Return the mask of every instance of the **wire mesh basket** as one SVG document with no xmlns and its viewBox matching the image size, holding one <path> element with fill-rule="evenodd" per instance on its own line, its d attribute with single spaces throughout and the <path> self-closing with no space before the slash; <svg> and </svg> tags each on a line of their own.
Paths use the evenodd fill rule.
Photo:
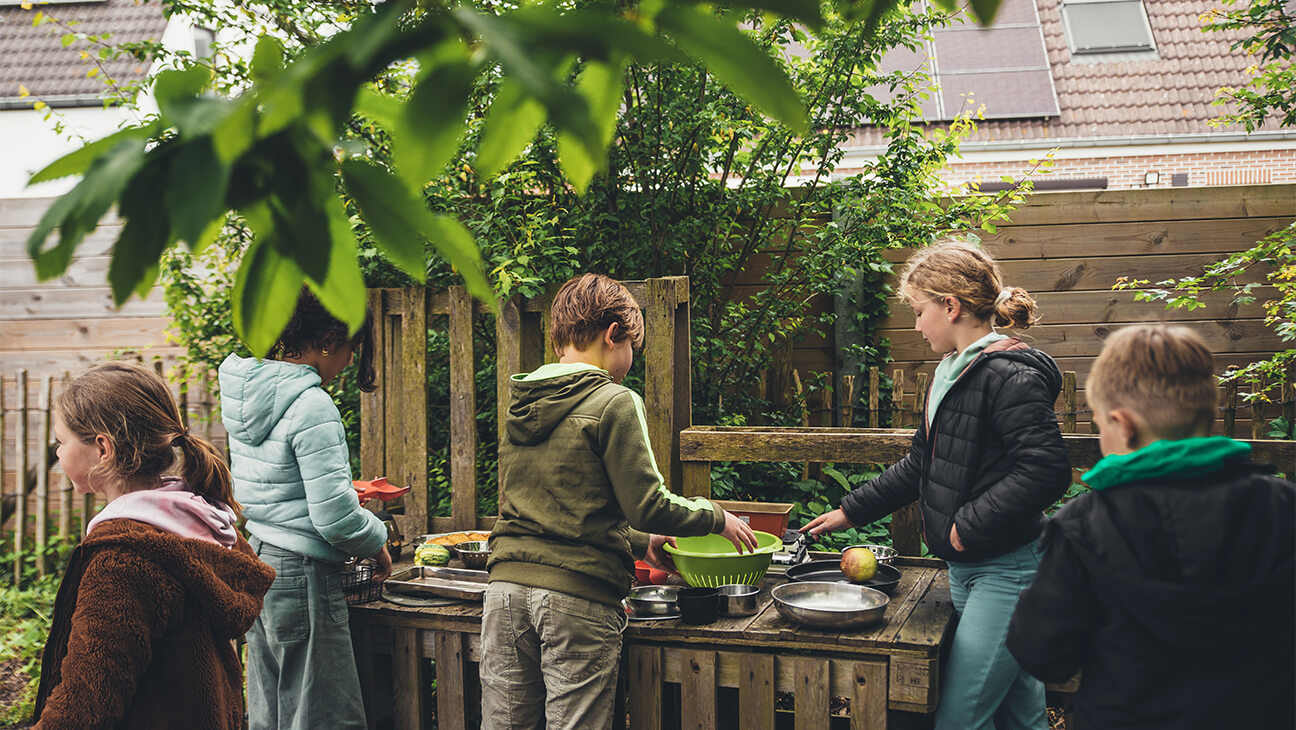
<svg viewBox="0 0 1296 730">
<path fill-rule="evenodd" d="M 369 562 L 349 562 L 342 571 L 342 588 L 347 604 L 360 604 L 378 600 L 381 596 L 382 582 L 374 581 L 374 568 Z"/>
</svg>

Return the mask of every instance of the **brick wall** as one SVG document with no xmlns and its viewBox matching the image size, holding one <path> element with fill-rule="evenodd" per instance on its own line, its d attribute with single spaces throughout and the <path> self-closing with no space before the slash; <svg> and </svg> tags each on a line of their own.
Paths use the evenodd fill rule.
<svg viewBox="0 0 1296 730">
<path fill-rule="evenodd" d="M 1173 174 L 1186 173 L 1188 187 L 1282 183 L 1296 182 L 1296 150 L 1280 150 L 1148 155 L 1056 160 L 1048 175 L 1036 175 L 1037 180 L 1051 178 L 1087 178 L 1104 177 L 1108 179 L 1107 189 L 1168 188 L 1172 186 Z M 984 182 L 996 182 L 1004 175 L 1019 177 L 1030 169 L 1026 154 L 1021 161 L 991 162 L 963 162 L 951 164 L 944 178 L 954 185 L 978 178 Z M 1147 172 L 1159 172 L 1159 180 L 1154 186 L 1144 183 Z"/>
</svg>

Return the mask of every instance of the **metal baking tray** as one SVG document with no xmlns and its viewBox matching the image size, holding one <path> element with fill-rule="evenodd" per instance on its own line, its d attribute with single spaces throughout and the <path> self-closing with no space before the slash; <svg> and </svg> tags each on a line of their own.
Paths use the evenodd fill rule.
<svg viewBox="0 0 1296 730">
<path fill-rule="evenodd" d="M 394 592 L 413 595 L 422 595 L 480 601 L 487 587 L 488 575 L 487 571 L 469 570 L 432 566 L 413 566 L 395 573 L 384 584 L 384 588 Z"/>
</svg>

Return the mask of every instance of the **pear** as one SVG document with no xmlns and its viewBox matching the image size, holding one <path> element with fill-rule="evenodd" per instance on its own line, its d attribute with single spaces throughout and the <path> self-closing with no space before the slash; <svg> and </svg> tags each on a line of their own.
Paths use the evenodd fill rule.
<svg viewBox="0 0 1296 730">
<path fill-rule="evenodd" d="M 842 573 L 853 582 L 862 582 L 870 580 L 876 575 L 878 567 L 876 557 L 870 549 L 862 547 L 854 547 L 845 549 L 842 555 L 840 566 Z"/>
</svg>

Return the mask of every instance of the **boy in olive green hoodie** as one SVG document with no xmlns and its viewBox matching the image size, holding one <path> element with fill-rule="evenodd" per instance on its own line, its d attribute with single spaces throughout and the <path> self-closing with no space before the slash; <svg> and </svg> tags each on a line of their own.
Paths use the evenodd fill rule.
<svg viewBox="0 0 1296 730">
<path fill-rule="evenodd" d="M 490 583 L 484 601 L 481 672 L 484 728 L 611 728 L 622 631 L 627 620 L 620 603 L 630 588 L 635 553 L 645 548 L 653 561 L 666 535 L 723 534 L 741 550 L 756 547 L 751 528 L 707 499 L 686 499 L 668 492 L 652 458 L 642 398 L 620 385 L 643 338 L 643 317 L 628 289 L 606 276 L 588 274 L 565 283 L 554 299 L 550 319 L 551 335 L 559 361 L 511 378 L 506 441 L 500 444 L 501 515 L 491 535 Z"/>
</svg>

